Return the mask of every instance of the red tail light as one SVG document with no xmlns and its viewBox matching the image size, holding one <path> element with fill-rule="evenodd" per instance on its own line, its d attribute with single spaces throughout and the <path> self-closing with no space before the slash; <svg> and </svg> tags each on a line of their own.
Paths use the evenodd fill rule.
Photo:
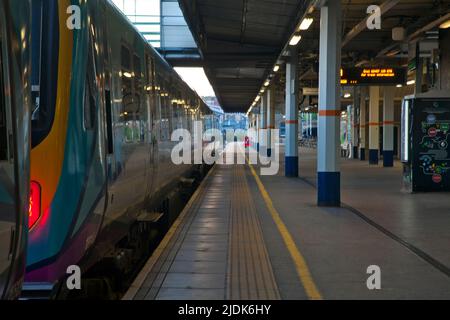
<svg viewBox="0 0 450 320">
<path fill-rule="evenodd" d="M 39 183 L 35 181 L 32 181 L 31 184 L 30 192 L 29 205 L 29 229 L 31 229 L 36 223 L 37 222 L 41 215 L 41 187 Z"/>
</svg>

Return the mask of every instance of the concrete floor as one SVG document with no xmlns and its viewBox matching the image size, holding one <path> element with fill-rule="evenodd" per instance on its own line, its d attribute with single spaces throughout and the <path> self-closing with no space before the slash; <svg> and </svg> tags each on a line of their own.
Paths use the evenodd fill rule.
<svg viewBox="0 0 450 320">
<path fill-rule="evenodd" d="M 145 268 L 130 291 L 136 299 L 225 299 L 236 296 L 229 294 L 232 286 L 241 294 L 243 288 L 249 288 L 250 279 L 270 279 L 280 299 L 307 299 L 308 295 L 302 284 L 299 273 L 288 249 L 274 220 L 273 210 L 269 211 L 265 201 L 269 197 L 308 267 L 314 283 L 323 299 L 450 299 L 450 193 L 407 194 L 401 192 L 401 166 L 397 163 L 395 167 L 387 169 L 356 160 L 342 159 L 342 208 L 325 208 L 316 206 L 316 151 L 311 149 L 300 149 L 300 178 L 284 178 L 284 155 L 280 157 L 280 169 L 277 176 L 259 176 L 269 196 L 264 197 L 248 165 L 219 166 L 203 184 L 203 191 L 173 233 L 173 246 L 167 245 L 167 249 L 162 248 L 160 258 L 150 258 L 148 265 L 153 267 Z M 368 290 L 366 283 L 368 277 L 367 268 L 373 264 L 381 268 L 381 290 Z M 257 277 L 259 265 L 270 271 L 271 277 Z M 267 252 L 264 259 L 256 259 L 258 254 Z M 256 299 L 261 296 L 257 294 L 246 297 Z"/>
<path fill-rule="evenodd" d="M 450 200 L 449 193 L 415 194 L 401 193 L 401 168 L 399 164 L 389 169 L 369 166 L 367 162 L 342 159 L 342 201 L 354 209 L 342 208 L 320 208 L 316 206 L 316 191 L 314 187 L 316 171 L 316 150 L 300 149 L 300 178 L 285 178 L 283 163 L 277 176 L 261 176 L 262 180 L 276 208 L 305 258 L 317 286 L 325 299 L 450 299 L 450 279 L 448 271 L 450 266 Z M 260 195 L 255 182 L 247 168 L 248 179 L 260 216 L 264 237 L 282 298 L 287 299 L 305 299 L 306 295 L 300 283 L 290 256 Z M 381 290 L 369 290 L 365 283 L 369 276 L 366 271 L 369 265 L 378 265 L 381 269 Z"/>
</svg>

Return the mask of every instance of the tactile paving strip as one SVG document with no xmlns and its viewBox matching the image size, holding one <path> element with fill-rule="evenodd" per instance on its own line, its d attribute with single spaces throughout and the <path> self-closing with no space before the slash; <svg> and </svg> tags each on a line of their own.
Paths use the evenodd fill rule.
<svg viewBox="0 0 450 320">
<path fill-rule="evenodd" d="M 227 292 L 228 299 L 235 300 L 273 300 L 280 299 L 280 295 L 266 248 L 260 223 L 254 202 L 250 191 L 245 173 L 245 167 L 242 165 L 236 165 L 233 170 L 233 176 L 231 212 L 231 218 L 228 279 Z"/>
</svg>

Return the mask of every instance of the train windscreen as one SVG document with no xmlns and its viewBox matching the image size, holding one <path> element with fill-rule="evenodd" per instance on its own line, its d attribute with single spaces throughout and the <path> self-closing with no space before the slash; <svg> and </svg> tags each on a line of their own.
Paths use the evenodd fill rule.
<svg viewBox="0 0 450 320">
<path fill-rule="evenodd" d="M 53 123 L 55 111 L 58 74 L 59 32 L 58 0 L 36 0 L 32 2 L 32 98 L 33 102 L 32 117 L 32 146 L 34 147 L 38 145 L 43 141 L 50 131 Z"/>
</svg>

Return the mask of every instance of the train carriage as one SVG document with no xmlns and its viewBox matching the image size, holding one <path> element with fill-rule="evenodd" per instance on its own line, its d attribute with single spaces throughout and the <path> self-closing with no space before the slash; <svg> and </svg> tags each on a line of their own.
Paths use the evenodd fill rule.
<svg viewBox="0 0 450 320">
<path fill-rule="evenodd" d="M 111 2 L 100 0 L 78 1 L 58 0 L 33 0 L 32 12 L 34 21 L 32 33 L 34 62 L 33 89 L 31 172 L 31 184 L 38 190 L 41 201 L 38 207 L 34 207 L 30 222 L 26 285 L 28 291 L 52 290 L 65 277 L 68 266 L 79 265 L 84 272 L 107 257 L 117 257 L 118 243 L 128 236 L 139 214 L 157 208 L 180 179 L 195 169 L 194 165 L 175 166 L 170 159 L 171 151 L 175 143 L 171 141 L 171 131 L 177 128 L 191 129 L 193 121 L 200 119 L 210 111 L 201 100 L 149 44 Z M 67 22 L 69 5 L 80 7 L 81 28 L 69 28 Z"/>
</svg>

